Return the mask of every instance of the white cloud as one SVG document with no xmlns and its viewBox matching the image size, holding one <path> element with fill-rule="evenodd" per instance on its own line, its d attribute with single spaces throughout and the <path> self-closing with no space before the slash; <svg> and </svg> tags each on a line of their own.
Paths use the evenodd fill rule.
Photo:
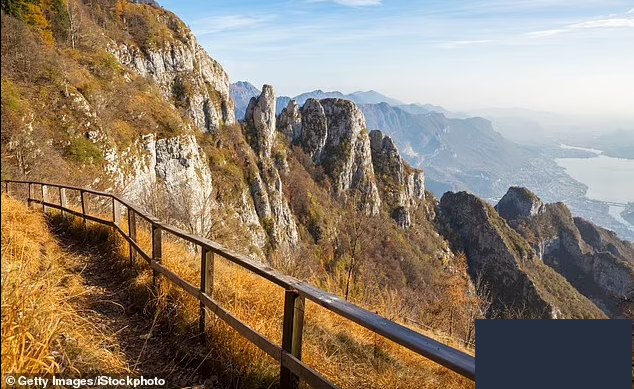
<svg viewBox="0 0 634 389">
<path fill-rule="evenodd" d="M 224 16 L 213 17 L 197 20 L 192 23 L 192 28 L 196 35 L 202 35 L 223 32 L 229 30 L 252 28 L 257 26 L 273 18 L 269 15 L 259 16 L 231 15 L 226 15 Z"/>
<path fill-rule="evenodd" d="M 573 24 L 566 27 L 568 29 L 574 29 L 597 28 L 613 28 L 630 27 L 634 27 L 634 18 L 630 19 L 622 18 L 615 18 L 609 19 L 597 20 L 579 23 Z"/>
<path fill-rule="evenodd" d="M 633 14 L 634 12 L 634 8 L 630 9 L 630 10 L 625 13 L 627 14 Z"/>
<path fill-rule="evenodd" d="M 559 34 L 564 32 L 568 30 L 562 29 L 552 29 L 550 30 L 544 30 L 531 32 L 524 34 L 526 36 L 530 38 L 541 38 Z"/>
<path fill-rule="evenodd" d="M 355 7 L 380 5 L 382 2 L 382 0 L 310 0 L 310 2 L 318 2 L 331 1 L 342 5 Z"/>
<path fill-rule="evenodd" d="M 530 38 L 541 38 L 555 35 L 568 32 L 575 30 L 590 29 L 626 28 L 634 28 L 634 18 L 610 18 L 577 23 L 564 26 L 563 28 L 530 32 L 525 34 L 524 35 Z"/>
</svg>

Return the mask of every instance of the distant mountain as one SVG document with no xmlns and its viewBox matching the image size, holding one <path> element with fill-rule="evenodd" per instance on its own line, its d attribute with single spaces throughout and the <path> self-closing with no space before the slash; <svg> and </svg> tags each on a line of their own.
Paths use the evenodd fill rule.
<svg viewBox="0 0 634 389">
<path fill-rule="evenodd" d="M 310 98 L 319 100 L 329 98 L 339 98 L 352 101 L 357 104 L 375 104 L 383 102 L 396 106 L 405 104 L 400 101 L 382 94 L 373 90 L 367 91 L 358 91 L 348 94 L 344 94 L 338 91 L 323 91 L 318 89 L 313 91 L 303 93 L 293 97 L 283 96 L 276 97 L 276 114 L 280 114 L 283 108 L 285 108 L 291 99 L 295 100 L 300 107 Z M 260 95 L 260 91 L 254 86 L 248 82 L 244 81 L 239 81 L 230 85 L 230 89 L 234 102 L 235 112 L 236 118 L 243 119 L 247 107 L 250 99 Z"/>
<path fill-rule="evenodd" d="M 357 91 L 351 94 L 347 95 L 346 94 L 346 98 L 353 101 L 358 104 L 377 104 L 383 102 L 387 103 L 393 106 L 403 105 L 404 103 L 401 101 L 391 98 L 373 90 L 363 92 L 365 91 Z"/>
<path fill-rule="evenodd" d="M 617 158 L 621 158 L 634 159 L 634 131 L 629 131 L 622 129 L 620 129 L 615 131 L 598 136 L 592 143 L 592 147 L 602 150 L 604 155 L 605 155 Z"/>
<path fill-rule="evenodd" d="M 431 112 L 424 114 L 412 114 L 400 108 L 382 102 L 381 104 L 364 104 L 360 107 L 365 116 L 368 129 L 382 129 L 392 137 L 410 163 L 417 167 L 424 167 L 427 173 L 428 188 L 440 197 L 446 190 L 463 190 L 468 189 L 486 198 L 500 198 L 516 178 L 512 172 L 530 169 L 530 154 L 516 144 L 509 141 L 493 130 L 490 122 L 481 118 L 456 119 L 448 118 L 443 113 Z"/>
<path fill-rule="evenodd" d="M 249 102 L 252 97 L 256 97 L 260 95 L 261 91 L 249 82 L 243 81 L 238 81 L 238 82 L 230 84 L 230 93 L 233 100 L 234 104 L 235 115 L 238 120 L 244 118 L 245 112 Z"/>
<path fill-rule="evenodd" d="M 634 225 L 634 202 L 631 202 L 626 205 L 625 209 L 621 212 L 621 216 L 627 221 L 631 224 Z"/>
<path fill-rule="evenodd" d="M 407 104 L 395 105 L 399 108 L 410 113 L 415 114 L 424 114 L 432 112 L 440 113 L 444 114 L 447 118 L 466 118 L 475 116 L 463 113 L 449 111 L 443 107 L 431 104 L 411 103 L 413 104 Z"/>
</svg>

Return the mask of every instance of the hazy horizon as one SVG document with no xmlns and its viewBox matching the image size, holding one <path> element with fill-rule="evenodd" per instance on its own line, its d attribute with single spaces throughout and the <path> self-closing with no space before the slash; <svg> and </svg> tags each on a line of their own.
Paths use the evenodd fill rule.
<svg viewBox="0 0 634 389">
<path fill-rule="evenodd" d="M 266 83 L 274 86 L 278 94 L 293 96 L 311 90 L 336 90 L 346 93 L 374 90 L 407 103 L 431 103 L 455 111 L 466 111 L 496 107 L 517 107 L 564 114 L 580 114 L 626 118 L 633 117 L 634 63 L 634 3 L 630 1 L 564 0 L 500 0 L 443 2 L 433 1 L 422 4 L 400 0 L 281 0 L 277 1 L 221 0 L 210 3 L 191 1 L 164 0 L 159 3 L 183 19 L 191 28 L 209 54 L 223 65 L 232 82 L 245 79 L 258 87 Z"/>
</svg>

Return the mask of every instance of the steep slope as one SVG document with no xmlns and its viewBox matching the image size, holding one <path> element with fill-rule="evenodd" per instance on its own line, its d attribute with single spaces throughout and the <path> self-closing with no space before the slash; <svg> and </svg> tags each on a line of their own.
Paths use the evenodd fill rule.
<svg viewBox="0 0 634 389">
<path fill-rule="evenodd" d="M 496 206 L 498 211 L 532 246 L 541 260 L 566 278 L 574 287 L 591 300 L 609 316 L 618 316 L 622 314 L 620 306 L 628 291 L 634 288 L 634 245 L 630 242 L 620 240 L 614 233 L 601 228 L 581 218 L 574 218 L 564 203 L 548 204 L 544 205 L 536 195 L 524 188 L 512 187 Z"/>
<path fill-rule="evenodd" d="M 440 204 L 440 221 L 446 236 L 452 241 L 455 249 L 463 250 L 467 254 L 469 270 L 472 278 L 489 287 L 493 300 L 492 316 L 532 318 L 600 318 L 605 316 L 592 302 L 582 295 L 561 276 L 541 261 L 524 238 L 512 229 L 498 214 L 494 208 L 475 196 L 464 192 L 455 193 L 447 192 L 442 198 Z"/>
<path fill-rule="evenodd" d="M 273 89 L 270 85 L 264 85 L 261 95 L 257 98 L 251 98 L 245 114 L 245 129 L 252 148 L 257 156 L 257 165 L 258 171 L 250 180 L 250 191 L 259 217 L 263 222 L 271 240 L 273 246 L 287 252 L 298 243 L 299 238 L 294 218 L 284 197 L 280 175 L 278 168 L 284 169 L 287 163 L 284 156 L 278 153 L 274 156 L 273 149 L 277 139 L 275 95 Z"/>
<path fill-rule="evenodd" d="M 219 64 L 208 55 L 185 24 L 173 14 L 158 7 L 152 7 L 151 15 L 142 15 L 151 6 L 124 5 L 123 23 L 132 39 L 117 37 L 106 48 L 121 64 L 134 70 L 141 75 L 152 79 L 159 87 L 164 96 L 169 100 L 173 99 L 192 119 L 196 126 L 208 132 L 215 132 L 224 124 L 230 125 L 235 122 L 233 102 L 230 96 L 228 76 Z M 157 24 L 155 28 L 148 22 Z M 138 20 L 144 23 L 133 23 Z"/>
<path fill-rule="evenodd" d="M 300 110 L 296 101 L 292 99 L 278 117 L 278 130 L 285 135 L 288 141 L 301 147 L 317 166 L 321 166 L 333 182 L 336 196 L 346 199 L 345 192 L 353 188 L 368 212 L 377 215 L 382 202 L 386 204 L 390 213 L 399 226 L 406 228 L 411 226 L 410 208 L 416 206 L 424 196 L 424 175 L 422 171 L 410 167 L 401 156 L 395 144 L 390 138 L 379 131 L 367 132 L 364 116 L 355 104 L 348 100 L 330 98 L 319 100 L 310 98 Z"/>
</svg>

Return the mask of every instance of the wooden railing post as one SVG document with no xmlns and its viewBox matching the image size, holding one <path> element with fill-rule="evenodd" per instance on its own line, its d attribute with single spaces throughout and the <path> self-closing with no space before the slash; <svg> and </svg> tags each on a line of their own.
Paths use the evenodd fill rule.
<svg viewBox="0 0 634 389">
<path fill-rule="evenodd" d="M 120 226 L 121 220 L 121 213 L 120 204 L 113 196 L 112 198 L 112 202 L 113 222 L 116 226 Z"/>
<path fill-rule="evenodd" d="M 153 223 L 152 226 L 152 260 L 156 262 L 161 262 L 162 252 L 162 232 L 161 228 L 157 225 Z M 153 280 L 152 282 L 154 287 L 156 287 L 156 281 L 158 274 L 157 270 L 153 270 Z"/>
<path fill-rule="evenodd" d="M 203 247 L 202 246 L 201 255 L 201 275 L 200 290 L 212 299 L 213 297 L 213 289 L 214 267 L 215 258 L 214 253 Z M 201 301 L 200 306 L 199 329 L 201 343 L 205 343 L 206 317 L 206 310 L 204 305 Z"/>
<path fill-rule="evenodd" d="M 88 202 L 87 193 L 82 190 L 80 192 L 81 203 L 82 215 L 84 215 L 83 220 L 84 228 L 87 228 L 87 218 L 86 220 L 85 216 L 87 213 L 88 206 Z"/>
<path fill-rule="evenodd" d="M 29 208 L 33 208 L 33 190 L 32 183 L 29 182 L 28 185 L 28 196 L 27 203 Z"/>
<path fill-rule="evenodd" d="M 285 294 L 282 342 L 282 349 L 297 358 L 301 360 L 304 313 L 305 301 L 296 291 L 286 289 Z M 280 387 L 283 389 L 295 389 L 299 388 L 299 377 L 292 373 L 282 362 L 281 366 L 280 381 Z"/>
<path fill-rule="evenodd" d="M 48 202 L 48 189 L 47 185 L 42 184 L 41 187 L 42 200 L 43 212 L 46 212 L 48 209 L 49 208 L 44 205 L 45 202 Z"/>
<path fill-rule="evenodd" d="M 128 235 L 132 241 L 136 242 L 136 215 L 135 211 L 128 207 Z M 136 249 L 129 243 L 130 253 L 130 261 L 133 266 L 137 255 Z"/>
<path fill-rule="evenodd" d="M 62 187 L 59 187 L 60 206 L 64 208 L 68 208 L 67 207 L 66 188 Z M 67 216 L 67 215 L 66 211 L 62 210 L 61 212 L 63 217 Z"/>
</svg>

